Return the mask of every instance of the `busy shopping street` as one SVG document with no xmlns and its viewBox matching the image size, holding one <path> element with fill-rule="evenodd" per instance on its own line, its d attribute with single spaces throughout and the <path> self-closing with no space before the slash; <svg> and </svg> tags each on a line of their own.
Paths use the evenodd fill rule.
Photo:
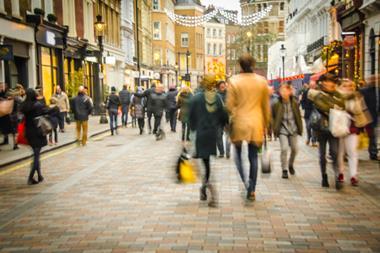
<svg viewBox="0 0 380 253">
<path fill-rule="evenodd" d="M 29 166 L 13 167 L 1 171 L 0 180 L 1 190 L 0 252 L 378 252 L 380 248 L 379 173 L 375 163 L 360 155 L 360 187 L 352 187 L 347 183 L 342 191 L 338 192 L 333 188 L 327 189 L 321 188 L 316 149 L 301 143 L 300 154 L 295 164 L 296 174 L 287 180 L 281 179 L 280 162 L 276 158 L 272 175 L 258 175 L 257 199 L 254 203 L 246 202 L 233 160 L 222 158 L 212 160 L 212 179 L 215 183 L 218 197 L 218 207 L 210 209 L 207 204 L 199 201 L 199 183 L 186 185 L 176 183 L 174 169 L 181 145 L 178 134 L 167 134 L 166 139 L 159 143 L 150 135 L 139 136 L 136 128 L 121 129 L 118 136 L 103 135 L 89 141 L 87 147 L 68 146 L 62 151 L 41 159 L 46 181 L 37 187 L 30 187 L 25 184 L 25 176 L 29 171 Z M 279 141 L 273 143 L 273 157 L 279 157 Z"/>
</svg>

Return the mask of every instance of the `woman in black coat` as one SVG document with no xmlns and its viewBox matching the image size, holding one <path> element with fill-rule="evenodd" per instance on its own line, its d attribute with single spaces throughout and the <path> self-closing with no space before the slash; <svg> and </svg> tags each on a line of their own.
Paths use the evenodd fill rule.
<svg viewBox="0 0 380 253">
<path fill-rule="evenodd" d="M 22 106 L 22 112 L 25 117 L 25 135 L 27 140 L 33 151 L 33 162 L 30 173 L 28 179 L 28 185 L 37 184 L 43 181 L 44 179 L 41 173 L 40 160 L 40 155 L 42 147 L 47 146 L 47 138 L 41 134 L 35 123 L 35 118 L 39 116 L 44 115 L 49 113 L 49 109 L 43 104 L 37 100 L 37 94 L 34 89 L 29 88 L 26 92 L 26 98 Z M 38 175 L 38 182 L 33 178 L 36 171 Z"/>
<path fill-rule="evenodd" d="M 212 195 L 214 195 L 212 188 L 209 182 L 210 172 L 210 156 L 215 156 L 216 154 L 217 132 L 218 128 L 223 127 L 227 124 L 228 116 L 224 108 L 222 98 L 217 93 L 215 89 L 216 85 L 216 80 L 215 75 L 206 75 L 201 83 L 204 88 L 204 91 L 198 93 L 191 99 L 189 111 L 189 121 L 191 130 L 196 132 L 196 158 L 202 159 L 205 166 L 206 171 L 202 186 L 200 190 L 200 200 L 207 200 L 207 188 L 209 188 Z M 215 205 L 215 197 L 216 196 L 211 196 L 211 200 L 208 204 L 212 206 Z"/>
</svg>

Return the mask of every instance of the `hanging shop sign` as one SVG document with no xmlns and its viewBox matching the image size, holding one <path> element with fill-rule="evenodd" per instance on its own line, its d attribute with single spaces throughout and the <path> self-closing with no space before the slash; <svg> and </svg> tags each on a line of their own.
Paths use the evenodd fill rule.
<svg viewBox="0 0 380 253">
<path fill-rule="evenodd" d="M 38 44 L 48 47 L 63 48 L 64 45 L 63 40 L 63 34 L 59 32 L 53 30 L 49 30 L 49 29 L 43 26 L 39 26 L 37 31 L 36 34 L 36 40 Z"/>
<path fill-rule="evenodd" d="M 0 60 L 8 61 L 12 61 L 13 59 L 13 47 L 10 45 L 0 45 Z"/>
</svg>

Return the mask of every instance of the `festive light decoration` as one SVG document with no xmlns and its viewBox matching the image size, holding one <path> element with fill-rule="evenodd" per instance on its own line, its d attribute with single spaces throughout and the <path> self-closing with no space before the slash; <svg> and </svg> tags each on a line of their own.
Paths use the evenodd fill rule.
<svg viewBox="0 0 380 253">
<path fill-rule="evenodd" d="M 189 27 L 202 26 L 209 21 L 219 13 L 225 18 L 233 22 L 238 25 L 244 26 L 248 26 L 252 25 L 256 23 L 269 14 L 272 9 L 272 5 L 270 5 L 263 10 L 259 12 L 244 16 L 239 17 L 237 14 L 226 11 L 220 8 L 215 9 L 207 14 L 200 16 L 188 16 L 178 15 L 166 9 L 165 11 L 169 18 L 175 22 L 181 25 Z"/>
</svg>

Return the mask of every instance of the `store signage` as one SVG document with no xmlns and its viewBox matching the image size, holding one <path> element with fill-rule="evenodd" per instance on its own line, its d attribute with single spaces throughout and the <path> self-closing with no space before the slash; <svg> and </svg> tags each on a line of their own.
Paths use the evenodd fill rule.
<svg viewBox="0 0 380 253">
<path fill-rule="evenodd" d="M 84 58 L 86 59 L 85 60 L 89 62 L 93 62 L 96 63 L 97 62 L 97 58 L 94 56 L 88 56 Z"/>
<path fill-rule="evenodd" d="M 9 61 L 13 60 L 13 49 L 11 45 L 0 45 L 0 60 Z"/>
<path fill-rule="evenodd" d="M 111 65 L 115 65 L 116 64 L 116 60 L 115 56 L 106 56 L 105 59 L 105 64 Z"/>
<path fill-rule="evenodd" d="M 160 73 L 154 73 L 154 79 L 158 79 L 156 80 L 160 79 Z"/>
<path fill-rule="evenodd" d="M 54 46 L 56 45 L 56 41 L 55 34 L 53 32 L 47 31 L 46 32 L 46 40 L 47 44 Z"/>
</svg>

